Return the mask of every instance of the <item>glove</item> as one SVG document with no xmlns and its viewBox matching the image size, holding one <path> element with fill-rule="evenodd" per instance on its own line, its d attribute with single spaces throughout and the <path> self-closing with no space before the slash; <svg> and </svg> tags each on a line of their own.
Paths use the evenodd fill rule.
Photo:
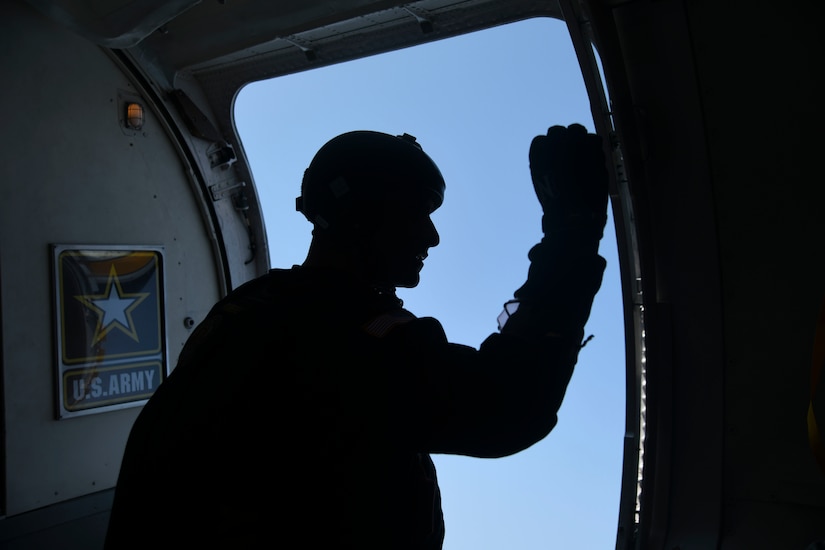
<svg viewBox="0 0 825 550">
<path fill-rule="evenodd" d="M 531 176 L 536 193 L 544 213 L 542 225 L 545 235 L 572 232 L 578 233 L 581 238 L 593 237 L 598 241 L 602 236 L 607 217 L 608 187 L 608 176 L 600 136 L 588 133 L 584 126 L 576 123 L 567 127 L 555 125 L 549 128 L 546 135 L 536 136 L 531 143 L 529 154 Z"/>
<path fill-rule="evenodd" d="M 515 301 L 523 304 L 513 316 L 522 318 L 512 326 L 508 322 L 501 330 L 529 335 L 554 333 L 577 343 L 581 341 L 584 326 L 589 316 L 594 296 L 600 287 L 606 262 L 597 252 L 607 217 L 608 177 L 600 136 L 588 133 L 579 123 L 568 126 L 551 126 L 546 135 L 534 137 L 529 154 L 531 176 L 535 191 L 543 209 L 542 227 L 546 236 L 529 253 L 530 265 L 527 280 L 514 294 Z"/>
</svg>

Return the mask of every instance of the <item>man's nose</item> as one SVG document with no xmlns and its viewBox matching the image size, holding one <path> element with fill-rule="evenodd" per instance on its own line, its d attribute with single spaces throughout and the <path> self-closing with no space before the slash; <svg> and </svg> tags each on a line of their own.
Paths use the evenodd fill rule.
<svg viewBox="0 0 825 550">
<path fill-rule="evenodd" d="M 428 246 L 432 247 L 436 247 L 440 242 L 440 236 L 431 218 L 428 218 L 429 240 Z"/>
</svg>

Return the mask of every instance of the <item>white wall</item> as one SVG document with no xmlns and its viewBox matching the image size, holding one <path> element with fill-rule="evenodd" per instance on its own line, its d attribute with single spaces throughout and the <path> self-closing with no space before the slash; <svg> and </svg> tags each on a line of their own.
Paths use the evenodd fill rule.
<svg viewBox="0 0 825 550">
<path fill-rule="evenodd" d="M 162 245 L 165 249 L 166 333 L 170 369 L 190 332 L 183 324 L 187 316 L 199 322 L 221 294 L 220 265 L 216 257 L 211 230 L 182 159 L 155 114 L 150 111 L 142 132 L 127 131 L 120 122 L 119 98 L 141 95 L 104 50 L 54 25 L 29 8 L 8 3 L 0 20 L 0 64 L 5 70 L 0 116 L 3 122 L 0 151 L 0 297 L 2 308 L 2 366 L 4 395 L 7 517 L 114 486 L 127 433 L 139 409 L 134 407 L 61 420 L 55 418 L 56 369 L 50 244 Z"/>
</svg>

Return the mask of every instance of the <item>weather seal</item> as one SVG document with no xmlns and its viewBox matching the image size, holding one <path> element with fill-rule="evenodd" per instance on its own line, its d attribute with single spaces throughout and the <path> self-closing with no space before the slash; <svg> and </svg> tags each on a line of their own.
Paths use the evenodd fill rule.
<svg viewBox="0 0 825 550">
<path fill-rule="evenodd" d="M 610 191 L 622 279 L 625 321 L 626 361 L 626 422 L 622 479 L 616 546 L 617 550 L 635 549 L 638 543 L 641 517 L 646 426 L 646 387 L 647 383 L 644 308 L 639 250 L 631 193 L 625 169 L 621 143 L 615 128 L 614 121 L 601 71 L 590 21 L 577 0 L 559 0 L 559 7 L 570 34 L 590 100 L 592 114 L 597 133 L 605 138 L 611 157 L 613 169 L 611 173 Z"/>
</svg>

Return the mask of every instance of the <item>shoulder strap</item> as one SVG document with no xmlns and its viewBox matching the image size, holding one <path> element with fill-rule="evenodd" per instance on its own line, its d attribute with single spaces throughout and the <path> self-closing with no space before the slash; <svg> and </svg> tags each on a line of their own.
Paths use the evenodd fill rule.
<svg viewBox="0 0 825 550">
<path fill-rule="evenodd" d="M 368 321 L 363 325 L 363 329 L 372 336 L 382 338 L 386 336 L 391 330 L 400 325 L 416 319 L 416 316 L 405 309 L 401 308 L 389 311 L 381 314 Z"/>
</svg>

